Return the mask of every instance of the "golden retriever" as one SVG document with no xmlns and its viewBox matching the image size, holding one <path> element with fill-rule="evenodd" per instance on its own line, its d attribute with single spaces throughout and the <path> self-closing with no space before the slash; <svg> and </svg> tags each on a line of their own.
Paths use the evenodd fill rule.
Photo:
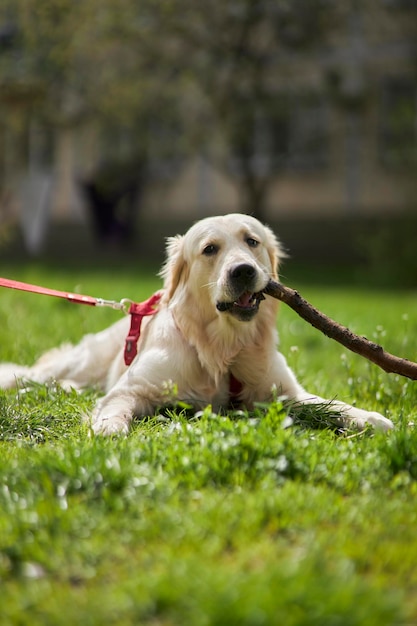
<svg viewBox="0 0 417 626">
<path fill-rule="evenodd" d="M 144 319 L 136 357 L 128 368 L 123 362 L 123 347 L 129 328 L 129 318 L 124 318 L 104 331 L 84 337 L 78 345 L 59 348 L 46 353 L 33 367 L 4 364 L 0 367 L 0 387 L 6 388 L 14 385 L 19 378 L 43 383 L 53 379 L 67 386 L 79 388 L 96 385 L 106 392 L 98 402 L 91 419 L 93 432 L 104 434 L 127 433 L 134 416 L 152 415 L 157 408 L 183 400 L 197 410 L 210 404 L 215 412 L 230 405 L 230 380 L 234 382 L 234 400 L 249 409 L 257 402 L 268 402 L 276 392 L 298 403 L 322 403 L 326 401 L 305 391 L 276 347 L 277 341 L 276 320 L 278 300 L 261 295 L 269 280 L 278 278 L 277 269 L 283 252 L 273 232 L 254 218 L 243 214 L 231 214 L 223 216 L 206 218 L 193 225 L 185 235 L 169 238 L 167 246 L 167 260 L 161 273 L 165 283 L 156 315 Z M 368 423 L 382 430 L 391 429 L 392 422 L 378 413 L 360 409 L 341 402 L 333 402 L 340 424 L 351 423 L 361 428 Z"/>
</svg>

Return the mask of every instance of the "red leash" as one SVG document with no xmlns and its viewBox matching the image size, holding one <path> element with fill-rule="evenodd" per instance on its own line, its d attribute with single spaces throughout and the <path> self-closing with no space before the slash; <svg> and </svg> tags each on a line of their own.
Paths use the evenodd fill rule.
<svg viewBox="0 0 417 626">
<path fill-rule="evenodd" d="M 130 365 L 137 353 L 137 343 L 140 337 L 141 325 L 143 317 L 151 315 L 157 312 L 156 306 L 162 295 L 161 291 L 156 293 L 147 300 L 141 303 L 135 303 L 127 299 L 123 299 L 119 302 L 78 294 L 51 289 L 5 278 L 0 277 L 0 287 L 5 287 L 28 292 L 63 298 L 71 302 L 79 304 L 84 304 L 92 306 L 106 306 L 122 311 L 131 315 L 131 324 L 129 333 L 126 339 L 124 355 L 126 365 Z"/>
<path fill-rule="evenodd" d="M 55 290 L 34 285 L 5 278 L 0 278 L 0 286 L 35 293 L 52 296 L 64 298 L 72 302 L 94 306 L 102 304 L 104 301 L 99 302 L 99 299 L 88 296 Z"/>
</svg>

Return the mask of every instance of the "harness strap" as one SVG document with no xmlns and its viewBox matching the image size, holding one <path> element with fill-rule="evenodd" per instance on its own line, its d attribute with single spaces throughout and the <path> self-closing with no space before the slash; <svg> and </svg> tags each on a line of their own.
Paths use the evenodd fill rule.
<svg viewBox="0 0 417 626">
<path fill-rule="evenodd" d="M 153 315 L 158 311 L 155 306 L 159 301 L 162 295 L 162 292 L 157 292 L 147 300 L 141 303 L 131 303 L 130 307 L 128 311 L 131 317 L 130 329 L 125 344 L 124 359 L 126 365 L 130 365 L 136 356 L 137 354 L 137 345 L 140 335 L 143 317 Z"/>
<path fill-rule="evenodd" d="M 229 403 L 232 408 L 235 407 L 239 404 L 240 400 L 239 396 L 243 390 L 243 384 L 230 372 L 229 381 Z"/>
</svg>

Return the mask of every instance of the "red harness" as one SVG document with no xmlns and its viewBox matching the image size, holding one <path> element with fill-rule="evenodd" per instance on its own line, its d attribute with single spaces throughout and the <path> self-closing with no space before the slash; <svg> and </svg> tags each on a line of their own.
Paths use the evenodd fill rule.
<svg viewBox="0 0 417 626">
<path fill-rule="evenodd" d="M 129 333 L 126 339 L 124 355 L 125 364 L 130 365 L 137 354 L 137 345 L 140 335 L 143 317 L 155 314 L 158 310 L 154 308 L 159 301 L 162 295 L 162 292 L 157 292 L 147 300 L 141 303 L 131 303 L 129 309 L 129 313 L 131 316 L 131 323 Z"/>
<path fill-rule="evenodd" d="M 232 373 L 230 373 L 229 380 L 229 404 L 231 409 L 238 407 L 240 403 L 240 395 L 243 390 L 243 384 L 237 379 L 235 377 Z"/>
<path fill-rule="evenodd" d="M 145 301 L 140 303 L 136 303 L 124 298 L 119 302 L 78 294 L 51 289 L 5 278 L 0 277 L 0 287 L 4 287 L 45 295 L 63 298 L 71 302 L 79 304 L 85 304 L 91 306 L 106 306 L 123 311 L 131 316 L 131 320 L 130 329 L 125 342 L 124 359 L 126 365 L 130 365 L 137 354 L 137 346 L 140 336 L 142 320 L 146 316 L 154 315 L 157 311 L 156 305 L 159 303 L 163 292 L 158 291 Z M 235 406 L 239 401 L 239 396 L 244 386 L 230 373 L 229 384 L 229 400 L 231 406 Z"/>
</svg>

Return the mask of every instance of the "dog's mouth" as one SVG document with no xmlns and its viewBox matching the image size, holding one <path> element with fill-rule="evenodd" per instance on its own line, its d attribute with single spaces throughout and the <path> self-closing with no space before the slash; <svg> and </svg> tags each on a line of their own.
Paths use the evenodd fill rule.
<svg viewBox="0 0 417 626">
<path fill-rule="evenodd" d="M 252 293 L 254 292 L 244 291 L 236 300 L 229 302 L 218 302 L 216 306 L 217 310 L 221 312 L 228 312 L 244 321 L 250 320 L 257 312 L 261 301 L 265 299 L 265 298 L 262 292 Z"/>
</svg>

